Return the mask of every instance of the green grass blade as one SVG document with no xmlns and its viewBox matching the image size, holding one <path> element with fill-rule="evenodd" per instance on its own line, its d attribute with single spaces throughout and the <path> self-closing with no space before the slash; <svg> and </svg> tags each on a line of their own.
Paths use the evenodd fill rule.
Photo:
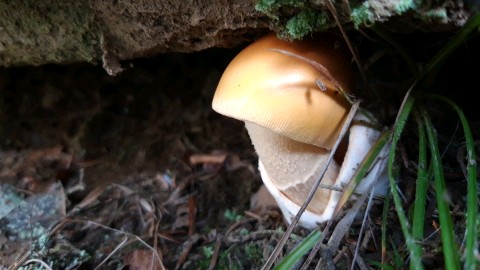
<svg viewBox="0 0 480 270">
<path fill-rule="evenodd" d="M 417 173 L 416 190 L 414 205 L 414 210 L 412 222 L 412 237 L 418 242 L 424 238 L 424 232 L 425 214 L 428 183 L 427 155 L 426 138 L 425 130 L 421 119 L 417 111 L 414 111 L 414 116 L 417 123 L 418 129 L 419 139 L 418 143 L 419 147 L 419 152 Z M 422 256 L 422 245 L 415 245 L 415 249 L 413 250 L 414 256 L 418 257 Z M 411 261 L 410 269 L 415 269 L 415 267 Z"/>
<path fill-rule="evenodd" d="M 455 35 L 441 50 L 437 53 L 427 65 L 423 75 L 430 75 L 433 70 L 444 60 L 461 44 L 463 44 L 464 41 L 472 31 L 480 27 L 480 12 L 471 17 L 465 25 L 462 30 Z"/>
<path fill-rule="evenodd" d="M 407 248 L 411 255 L 411 265 L 413 265 L 414 269 L 424 269 L 421 261 L 421 257 L 416 256 L 417 244 L 410 232 L 410 224 L 404 211 L 402 203 L 395 180 L 396 178 L 394 171 L 395 164 L 396 146 L 400 138 L 413 106 L 415 100 L 411 95 L 407 96 L 397 117 L 396 123 L 392 135 L 392 142 L 388 162 L 388 173 L 390 184 L 391 192 L 395 207 L 401 226 Z"/>
<path fill-rule="evenodd" d="M 393 252 L 393 257 L 394 265 L 395 269 L 401 269 L 404 264 L 404 259 L 403 259 L 397 246 L 395 245 L 393 240 L 391 239 L 392 246 Z"/>
<path fill-rule="evenodd" d="M 465 235 L 466 242 L 465 247 L 465 260 L 464 265 L 465 269 L 477 269 L 479 264 L 475 254 L 477 252 L 478 244 L 478 239 L 480 238 L 478 229 L 476 225 L 476 220 L 478 216 L 477 191 L 477 170 L 475 146 L 471 129 L 467 120 L 462 110 L 454 102 L 447 98 L 436 95 L 430 95 L 433 97 L 441 100 L 447 103 L 455 110 L 458 115 L 462 125 L 464 133 L 467 152 L 467 198 L 466 230 Z"/>
<path fill-rule="evenodd" d="M 286 256 L 282 260 L 278 265 L 273 268 L 275 270 L 289 270 L 293 268 L 296 263 L 300 261 L 305 254 L 320 240 L 322 234 L 319 230 L 314 230 L 296 247 Z"/>
<path fill-rule="evenodd" d="M 386 195 L 384 203 L 382 215 L 381 234 L 381 263 L 384 264 L 386 263 L 387 247 L 387 241 L 388 215 L 390 207 L 390 203 L 391 195 L 389 192 Z"/>
<path fill-rule="evenodd" d="M 390 264 L 386 264 L 386 262 L 382 262 L 367 260 L 369 264 L 375 266 L 376 268 L 374 269 L 383 269 L 388 270 L 399 269 L 403 269 L 404 261 L 398 249 L 395 245 L 395 243 L 391 238 L 390 240 L 393 252 L 392 259 L 392 263 Z"/>
<path fill-rule="evenodd" d="M 378 269 L 387 270 L 394 270 L 396 269 L 391 266 L 377 262 L 373 261 L 368 261 L 368 263 L 374 266 Z"/>
<path fill-rule="evenodd" d="M 443 250 L 445 264 L 445 268 L 451 270 L 456 269 L 460 269 L 460 264 L 457 245 L 454 240 L 454 231 L 453 222 L 450 213 L 449 205 L 445 199 L 447 192 L 445 184 L 441 159 L 441 155 L 439 150 L 435 131 L 428 114 L 425 108 L 420 108 L 421 117 L 425 126 L 433 167 L 434 177 L 435 195 L 437 203 L 438 212 L 441 229 L 442 248 Z"/>
</svg>

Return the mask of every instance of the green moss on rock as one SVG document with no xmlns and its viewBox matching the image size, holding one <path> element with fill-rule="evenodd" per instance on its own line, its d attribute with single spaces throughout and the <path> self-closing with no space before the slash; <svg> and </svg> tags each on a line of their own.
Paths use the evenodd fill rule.
<svg viewBox="0 0 480 270">
<path fill-rule="evenodd" d="M 374 0 L 363 1 L 361 4 L 352 7 L 351 20 L 356 28 L 367 26 L 380 22 L 386 21 L 391 17 L 404 15 L 406 14 L 410 14 L 412 22 L 416 20 L 420 22 L 438 22 L 440 25 L 449 22 L 447 7 L 449 6 L 440 4 L 434 6 L 424 1 L 404 0 L 397 1 L 397 0 L 384 1 Z"/>
<path fill-rule="evenodd" d="M 291 18 L 287 22 L 285 26 L 285 34 L 292 38 L 296 39 L 300 39 L 312 32 L 317 31 L 325 30 L 332 26 L 331 24 L 328 24 L 327 17 L 324 13 L 319 11 L 315 11 L 311 9 L 306 9 Z"/>
<path fill-rule="evenodd" d="M 284 0 L 259 0 L 255 6 L 256 10 L 264 13 L 276 21 L 275 22 L 280 29 L 279 33 L 282 38 L 291 39 L 301 39 L 305 36 L 315 31 L 319 31 L 327 29 L 333 26 L 331 23 L 328 23 L 327 14 L 323 11 L 312 7 L 306 1 Z"/>
<path fill-rule="evenodd" d="M 283 8 L 287 7 L 288 8 L 303 8 L 305 5 L 305 1 L 291 0 L 260 0 L 256 3 L 255 8 L 256 10 L 262 12 L 266 14 L 272 18 L 278 20 L 279 18 L 279 11 Z"/>
</svg>

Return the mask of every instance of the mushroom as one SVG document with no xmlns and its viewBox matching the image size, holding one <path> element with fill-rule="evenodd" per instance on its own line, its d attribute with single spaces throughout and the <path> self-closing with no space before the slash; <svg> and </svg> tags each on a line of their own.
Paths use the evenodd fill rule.
<svg viewBox="0 0 480 270">
<path fill-rule="evenodd" d="M 300 208 L 322 169 L 346 119 L 350 106 L 344 96 L 338 92 L 339 88 L 346 90 L 352 89 L 353 82 L 349 62 L 336 47 L 341 40 L 328 36 L 320 41 L 304 40 L 291 42 L 277 38 L 272 32 L 248 46 L 233 59 L 224 72 L 219 82 L 211 105 L 216 112 L 245 122 L 246 128 L 259 159 L 259 169 L 263 182 L 278 204 L 286 220 L 289 224 Z M 322 181 L 323 185 L 341 188 L 348 183 L 356 168 L 379 135 L 380 132 L 365 124 L 366 118 L 357 114 L 356 120 L 350 129 L 349 141 L 343 142 L 348 150 L 341 151 L 330 164 Z M 341 195 L 340 191 L 333 189 L 319 188 L 299 221 L 300 225 L 310 229 L 330 219 Z M 363 180 L 356 191 L 366 190 L 374 179 Z M 312 60 L 319 64 L 317 68 L 301 58 Z"/>
</svg>

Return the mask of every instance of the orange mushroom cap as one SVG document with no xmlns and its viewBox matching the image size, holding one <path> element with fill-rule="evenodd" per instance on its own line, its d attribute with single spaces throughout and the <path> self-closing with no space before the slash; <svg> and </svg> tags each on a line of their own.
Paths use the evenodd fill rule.
<svg viewBox="0 0 480 270">
<path fill-rule="evenodd" d="M 217 87 L 213 100 L 212 107 L 218 113 L 237 119 L 254 123 L 265 127 L 275 132 L 298 141 L 318 146 L 330 150 L 338 136 L 347 114 L 350 106 L 343 96 L 338 91 L 338 86 L 347 93 L 352 87 L 351 64 L 336 47 L 341 40 L 330 37 L 317 41 L 305 40 L 291 42 L 277 38 L 275 34 L 271 33 L 248 46 L 233 59 L 224 72 Z M 326 69 L 320 70 L 299 57 L 310 59 L 320 64 Z"/>
</svg>

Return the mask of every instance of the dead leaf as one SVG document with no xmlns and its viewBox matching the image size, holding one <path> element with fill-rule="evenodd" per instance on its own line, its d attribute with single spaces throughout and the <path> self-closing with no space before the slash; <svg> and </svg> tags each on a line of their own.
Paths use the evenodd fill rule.
<svg viewBox="0 0 480 270">
<path fill-rule="evenodd" d="M 194 154 L 189 157 L 189 161 L 191 165 L 196 165 L 201 164 L 205 165 L 206 164 L 223 164 L 225 161 L 228 155 L 225 153 L 216 153 L 214 154 Z"/>
<path fill-rule="evenodd" d="M 265 214 L 268 210 L 274 208 L 278 208 L 278 206 L 275 200 L 268 190 L 265 186 L 266 185 L 262 185 L 257 192 L 253 195 L 252 196 L 250 202 L 250 211 L 256 214 L 261 215 Z"/>
<path fill-rule="evenodd" d="M 141 249 L 137 249 L 124 255 L 123 259 L 126 266 L 129 266 L 129 270 L 147 270 L 152 269 L 150 270 L 164 269 L 161 263 L 153 253 L 152 250 Z M 157 251 L 159 254 L 160 259 L 161 257 L 161 251 Z"/>
</svg>

